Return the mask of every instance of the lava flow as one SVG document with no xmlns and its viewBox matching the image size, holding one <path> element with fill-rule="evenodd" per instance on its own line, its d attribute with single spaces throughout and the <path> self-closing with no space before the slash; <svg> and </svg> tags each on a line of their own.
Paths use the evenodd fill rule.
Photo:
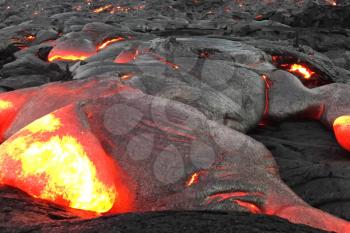
<svg viewBox="0 0 350 233">
<path fill-rule="evenodd" d="M 0 183 L 6 185 L 16 187 L 37 198 L 50 201 L 63 206 L 100 213 L 108 212 L 114 205 L 118 198 L 117 188 L 115 184 L 116 174 L 116 170 L 111 160 L 100 146 L 98 141 L 93 134 L 86 130 L 76 115 L 74 115 L 74 106 L 68 106 L 53 113 L 47 115 L 37 120 L 25 127 L 16 134 L 3 143 L 0 147 Z"/>
<path fill-rule="evenodd" d="M 339 116 L 334 122 L 333 125 L 334 132 L 337 140 L 340 145 L 345 149 L 349 151 L 350 151 L 350 115 Z"/>
<path fill-rule="evenodd" d="M 113 6 L 112 4 L 109 4 L 95 9 L 92 11 L 95 13 L 101 13 L 106 11 L 114 7 Z"/>
<path fill-rule="evenodd" d="M 7 93 L 4 93 L 0 95 L 0 142 L 3 142 L 5 133 L 10 127 L 18 112 L 21 107 L 25 104 L 26 100 L 32 96 L 32 93 L 25 90 L 19 93 L 18 91 L 14 96 L 11 92 Z"/>
<path fill-rule="evenodd" d="M 198 183 L 200 178 L 200 174 L 201 176 L 200 172 L 195 172 L 195 174 L 194 172 L 186 183 L 186 187 L 189 187 L 193 185 Z"/>
<path fill-rule="evenodd" d="M 63 43 L 57 46 L 52 49 L 48 56 L 48 61 L 51 62 L 58 60 L 61 61 L 74 61 L 85 60 L 94 55 L 99 51 L 104 49 L 112 44 L 125 40 L 125 38 L 121 37 L 116 37 L 114 38 L 110 38 L 105 40 L 100 44 L 95 47 L 92 43 L 91 41 L 83 40 L 82 43 L 76 42 L 73 40 L 66 44 Z"/>
<path fill-rule="evenodd" d="M 313 74 L 314 76 L 315 72 L 314 72 L 307 67 L 303 65 L 299 64 L 292 64 L 289 69 L 289 71 L 294 73 L 298 73 L 304 77 L 306 79 L 310 79 Z"/>
<path fill-rule="evenodd" d="M 97 53 L 97 49 L 93 42 L 87 39 L 70 39 L 72 40 L 68 40 L 60 42 L 51 50 L 48 56 L 48 61 L 51 62 L 58 60 L 59 61 L 72 61 L 85 60 L 90 57 L 96 54 Z"/>
<path fill-rule="evenodd" d="M 25 35 L 25 40 L 29 42 L 31 42 L 35 40 L 37 38 L 33 35 L 27 35 L 26 37 Z"/>
<path fill-rule="evenodd" d="M 313 69 L 311 65 L 306 62 L 300 61 L 296 58 L 292 56 L 273 55 L 272 58 L 272 62 L 276 67 L 287 71 L 295 75 L 303 84 L 305 86 L 309 88 L 314 88 L 318 87 L 332 83 L 332 82 L 324 78 L 321 73 L 314 69 Z"/>
<path fill-rule="evenodd" d="M 55 61 L 56 60 L 63 60 L 74 61 L 85 60 L 90 56 L 79 55 L 81 56 L 77 55 L 72 55 L 67 53 L 67 55 L 63 55 L 49 56 L 48 61 L 51 62 Z"/>
<path fill-rule="evenodd" d="M 97 49 L 100 50 L 101 50 L 109 46 L 110 45 L 115 43 L 118 42 L 125 40 L 123 37 L 115 37 L 117 38 L 113 38 L 105 40 L 102 44 L 99 45 Z"/>
</svg>

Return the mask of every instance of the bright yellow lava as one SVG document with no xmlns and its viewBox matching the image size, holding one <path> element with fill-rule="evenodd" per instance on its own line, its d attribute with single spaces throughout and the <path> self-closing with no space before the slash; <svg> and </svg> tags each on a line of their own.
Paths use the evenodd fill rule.
<svg viewBox="0 0 350 233">
<path fill-rule="evenodd" d="M 74 61 L 85 60 L 89 57 L 87 56 L 83 56 L 67 55 L 62 56 L 58 55 L 54 55 L 56 56 L 49 57 L 48 60 L 50 62 L 57 60 L 61 60 Z"/>
<path fill-rule="evenodd" d="M 350 126 L 350 115 L 346 115 L 339 117 L 334 121 L 333 126 Z"/>
<path fill-rule="evenodd" d="M 303 66 L 299 64 L 293 64 L 290 69 L 289 71 L 294 72 L 298 72 L 303 75 L 305 79 L 307 79 L 311 78 L 312 75 L 315 74 L 314 72 L 310 70 L 306 67 Z"/>
<path fill-rule="evenodd" d="M 7 185 L 12 185 L 23 190 L 32 196 L 74 208 L 102 213 L 109 211 L 113 206 L 117 197 L 117 193 L 114 186 L 108 187 L 98 179 L 96 169 L 83 147 L 76 138 L 70 135 L 61 136 L 51 133 L 48 137 L 44 133 L 56 131 L 61 125 L 60 120 L 56 118 L 52 113 L 26 126 L 16 135 L 4 142 L 0 147 L 0 181 L 2 182 L 6 175 L 11 176 L 2 171 L 8 171 L 12 164 L 20 162 L 21 166 L 16 170 L 10 172 L 17 175 L 14 182 Z M 27 187 L 18 187 L 24 184 Z"/>
<path fill-rule="evenodd" d="M 98 45 L 98 50 L 101 50 L 114 43 L 124 40 L 124 38 L 120 37 L 116 37 L 118 38 L 114 38 L 106 41 L 99 46 Z"/>
<path fill-rule="evenodd" d="M 13 107 L 13 104 L 11 102 L 3 100 L 0 100 L 0 110 L 3 110 Z"/>
<path fill-rule="evenodd" d="M 35 124 L 31 124 L 24 128 L 25 130 L 29 130 L 31 133 L 46 132 L 53 132 L 57 130 L 61 127 L 61 123 L 59 119 L 54 116 L 54 114 L 49 114 L 35 121 Z"/>
</svg>

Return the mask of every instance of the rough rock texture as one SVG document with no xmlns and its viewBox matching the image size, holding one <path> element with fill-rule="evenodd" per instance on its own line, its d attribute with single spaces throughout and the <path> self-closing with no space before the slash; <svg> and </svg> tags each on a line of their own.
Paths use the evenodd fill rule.
<svg viewBox="0 0 350 233">
<path fill-rule="evenodd" d="M 24 0 L 20 1 L 0 0 L 0 93 L 0 108 L 6 108 L 7 101 L 13 101 L 15 107 L 10 111 L 0 110 L 0 127 L 1 141 L 9 138 L 0 147 L 5 148 L 23 127 L 40 117 L 55 111 L 76 115 L 65 107 L 69 103 L 81 110 L 76 126 L 89 125 L 89 131 L 98 138 L 104 151 L 109 152 L 137 181 L 139 198 L 136 202 L 139 211 L 152 210 L 217 210 L 262 212 L 266 214 L 274 214 L 298 223 L 306 223 L 319 228 L 347 232 L 350 227 L 341 227 L 333 217 L 309 207 L 282 182 L 277 172 L 276 161 L 283 181 L 300 197 L 310 205 L 350 221 L 350 212 L 348 207 L 349 173 L 347 166 L 350 154 L 339 147 L 331 131 L 333 122 L 338 116 L 350 114 L 350 28 L 349 19 L 350 6 L 347 0 L 237 0 L 192 1 L 182 0 L 112 1 L 108 0 L 84 1 L 66 0 L 57 2 Z M 182 212 L 171 212 L 102 217 L 85 221 L 79 218 L 82 213 L 30 198 L 12 188 L 4 187 L 0 193 L 1 232 L 82 232 L 139 231 L 138 224 L 151 232 L 171 230 L 190 231 L 212 230 L 222 227 L 222 231 L 261 232 L 315 232 L 307 227 L 291 224 L 274 217 L 234 213 Z M 193 184 L 193 189 L 184 187 L 187 178 L 200 170 L 206 170 L 209 174 L 201 174 L 200 185 Z M 303 64 L 313 72 L 311 79 L 290 70 L 289 64 Z M 147 94 L 135 99 L 121 97 L 116 93 L 133 90 Z M 216 192 L 224 196 L 210 203 L 203 202 Z M 292 118 L 300 121 L 313 119 L 322 123 L 310 122 L 284 122 Z M 203 219 L 213 221 L 210 225 L 204 225 Z M 164 175 L 170 169 L 175 169 L 171 175 Z M 199 118 L 189 121 L 186 115 Z M 38 87 L 51 82 L 56 82 L 51 85 Z M 256 129 L 257 125 L 266 127 Z"/>
<path fill-rule="evenodd" d="M 287 122 L 277 126 L 271 126 L 251 132 L 251 136 L 264 144 L 273 154 L 280 169 L 280 173 L 283 180 L 301 197 L 311 205 L 348 220 L 350 219 L 349 210 L 349 202 L 347 196 L 348 188 L 348 152 L 339 147 L 333 136 L 317 122 Z"/>
</svg>

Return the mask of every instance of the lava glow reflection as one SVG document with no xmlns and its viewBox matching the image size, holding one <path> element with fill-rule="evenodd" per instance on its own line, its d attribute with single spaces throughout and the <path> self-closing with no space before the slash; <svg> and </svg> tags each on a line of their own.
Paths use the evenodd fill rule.
<svg viewBox="0 0 350 233">
<path fill-rule="evenodd" d="M 16 187 L 26 192 L 30 195 L 34 197 L 50 201 L 65 206 L 77 209 L 92 211 L 98 213 L 103 213 L 109 211 L 113 206 L 117 199 L 118 195 L 114 183 L 113 176 L 102 176 L 100 170 L 103 173 L 113 174 L 108 166 L 111 162 L 106 160 L 107 156 L 104 152 L 105 151 L 87 147 L 95 142 L 92 134 L 73 126 L 79 123 L 71 117 L 65 117 L 58 113 L 52 113 L 37 120 L 27 126 L 3 143 L 0 147 L 0 183 Z M 99 162 L 97 160 L 94 156 L 98 156 Z M 63 127 L 64 131 L 60 132 Z"/>
</svg>

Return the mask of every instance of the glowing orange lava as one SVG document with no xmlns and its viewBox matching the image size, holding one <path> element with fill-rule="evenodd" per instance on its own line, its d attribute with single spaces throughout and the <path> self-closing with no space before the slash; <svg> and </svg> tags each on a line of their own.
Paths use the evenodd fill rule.
<svg viewBox="0 0 350 233">
<path fill-rule="evenodd" d="M 90 56 L 86 56 L 70 55 L 56 55 L 52 56 L 49 56 L 48 59 L 49 62 L 52 62 L 56 60 L 74 61 L 85 60 Z"/>
<path fill-rule="evenodd" d="M 92 11 L 95 13 L 100 13 L 108 10 L 114 7 L 113 6 L 112 4 L 109 4 L 95 9 Z"/>
<path fill-rule="evenodd" d="M 299 64 L 294 64 L 292 65 L 291 66 L 289 70 L 290 72 L 294 72 L 300 74 L 306 79 L 309 79 L 316 73 L 314 72 L 307 67 L 303 65 Z"/>
<path fill-rule="evenodd" d="M 33 35 L 27 35 L 26 37 L 25 35 L 25 40 L 30 42 L 35 40 L 37 38 Z"/>
<path fill-rule="evenodd" d="M 340 117 L 339 117 L 334 121 L 333 126 L 334 132 L 337 140 L 340 145 L 345 149 L 349 151 L 350 151 L 350 115 L 345 115 Z"/>
<path fill-rule="evenodd" d="M 131 73 L 126 73 L 128 74 L 124 74 L 119 78 L 124 81 L 125 81 L 129 80 L 135 76 L 135 74 Z"/>
<path fill-rule="evenodd" d="M 74 61 L 85 60 L 90 57 L 96 55 L 97 51 L 96 45 L 91 41 L 87 39 L 69 39 L 64 41 L 63 41 L 56 44 L 50 52 L 48 56 L 48 61 L 51 62 L 58 60 L 59 61 Z"/>
<path fill-rule="evenodd" d="M 189 187 L 199 182 L 200 174 L 199 172 L 195 172 L 197 173 L 193 173 L 189 180 L 186 182 L 186 187 Z"/>
<path fill-rule="evenodd" d="M 31 96 L 31 93 L 27 91 L 14 91 L 12 92 L 4 93 L 0 95 L 0 144 L 4 139 L 4 135 L 8 128 L 10 128 L 10 127 L 18 112 L 25 102 L 25 100 Z"/>
<path fill-rule="evenodd" d="M 3 143 L 0 147 L 0 183 L 16 187 L 26 192 L 30 195 L 34 197 L 54 202 L 61 205 L 77 209 L 92 211 L 98 213 L 103 213 L 109 211 L 114 205 L 118 198 L 118 194 L 115 184 L 115 170 L 111 164 L 110 159 L 99 145 L 98 140 L 88 130 L 87 132 L 73 113 L 73 107 L 69 106 L 55 112 L 47 115 L 37 120 L 25 127 L 16 134 Z"/>
<path fill-rule="evenodd" d="M 235 203 L 242 207 L 248 209 L 250 213 L 257 214 L 261 214 L 262 212 L 259 207 L 256 207 L 258 206 L 254 204 L 249 202 L 238 200 L 234 200 Z"/>
<path fill-rule="evenodd" d="M 119 37 L 115 38 L 109 39 L 105 41 L 100 45 L 98 46 L 98 50 L 101 50 L 114 43 L 121 41 L 125 40 L 124 39 L 123 37 Z"/>
<path fill-rule="evenodd" d="M 86 124 L 85 113 L 78 113 L 70 104 L 81 100 L 92 99 L 99 93 L 99 97 L 109 96 L 129 88 L 117 85 L 118 79 L 106 80 L 99 80 L 93 79 L 80 82 L 55 83 L 36 88 L 31 88 L 0 94 L 0 136 L 3 143 L 0 146 L 0 184 L 16 187 L 34 197 L 50 201 L 60 205 L 99 213 L 110 212 L 116 213 L 129 211 L 132 207 L 133 196 L 124 182 L 119 176 L 123 173 L 114 160 L 107 156 L 99 141 Z M 119 192 L 115 191 L 117 186 Z"/>
</svg>

